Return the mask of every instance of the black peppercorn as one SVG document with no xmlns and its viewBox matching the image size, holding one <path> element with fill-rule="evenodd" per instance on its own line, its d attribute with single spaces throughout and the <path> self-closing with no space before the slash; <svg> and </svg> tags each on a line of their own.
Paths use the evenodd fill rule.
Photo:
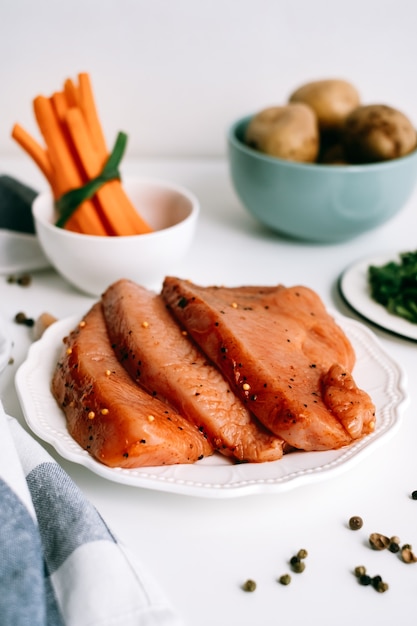
<svg viewBox="0 0 417 626">
<path fill-rule="evenodd" d="M 371 584 L 372 580 L 372 579 L 369 575 L 365 574 L 361 574 L 363 575 L 359 576 L 359 583 L 362 585 L 367 586 Z"/>
<path fill-rule="evenodd" d="M 391 542 L 388 548 L 390 552 L 395 553 L 399 552 L 400 548 L 399 544 L 395 542 L 391 541 Z"/>
</svg>

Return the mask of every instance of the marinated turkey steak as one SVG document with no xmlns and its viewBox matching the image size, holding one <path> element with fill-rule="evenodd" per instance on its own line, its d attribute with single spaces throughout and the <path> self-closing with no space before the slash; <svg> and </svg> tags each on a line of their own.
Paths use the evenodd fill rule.
<svg viewBox="0 0 417 626">
<path fill-rule="evenodd" d="M 167 276 L 163 284 L 162 295 L 171 312 L 208 357 L 221 371 L 235 393 L 269 430 L 295 448 L 306 451 L 337 449 L 373 431 L 375 424 L 375 407 L 369 395 L 357 386 L 352 374 L 355 361 L 354 350 L 348 338 L 326 309 L 318 294 L 304 286 L 284 287 L 202 287 L 183 279 Z"/>
<path fill-rule="evenodd" d="M 66 338 L 52 379 L 52 393 L 65 414 L 69 433 L 86 450 L 99 461 L 111 467 L 133 468 L 142 466 L 192 463 L 213 453 L 213 448 L 197 428 L 174 410 L 136 385 L 117 359 L 109 340 L 100 301 L 93 306 L 80 323 Z"/>
<path fill-rule="evenodd" d="M 171 314 L 161 296 L 131 281 L 123 279 L 111 285 L 102 296 L 103 311 L 111 344 L 117 356 L 134 381 L 145 388 L 149 393 L 167 403 L 197 426 L 206 436 L 216 450 L 241 462 L 259 462 L 276 460 L 282 457 L 284 444 L 283 440 L 266 429 L 234 393 L 221 373 L 208 359 Z"/>
</svg>

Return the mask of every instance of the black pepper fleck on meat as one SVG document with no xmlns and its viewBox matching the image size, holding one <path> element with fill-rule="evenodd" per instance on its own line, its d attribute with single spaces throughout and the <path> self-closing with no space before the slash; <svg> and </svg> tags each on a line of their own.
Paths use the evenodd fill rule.
<svg viewBox="0 0 417 626">
<path fill-rule="evenodd" d="M 178 307 L 183 308 L 187 307 L 188 301 L 185 297 L 181 297 L 178 302 Z"/>
</svg>

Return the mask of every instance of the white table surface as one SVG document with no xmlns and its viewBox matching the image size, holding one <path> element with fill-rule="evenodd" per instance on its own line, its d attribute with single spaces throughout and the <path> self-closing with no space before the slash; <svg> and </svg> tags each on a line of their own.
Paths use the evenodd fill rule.
<svg viewBox="0 0 417 626">
<path fill-rule="evenodd" d="M 380 342 L 407 373 L 410 400 L 399 431 L 356 464 L 321 481 L 279 493 L 227 498 L 202 498 L 126 486 L 107 481 L 83 467 L 62 459 L 48 444 L 44 444 L 96 506 L 113 530 L 150 570 L 183 617 L 186 626 L 268 626 L 319 623 L 323 626 L 349 626 L 353 623 L 388 625 L 412 620 L 417 589 L 417 564 L 405 565 L 395 554 L 372 551 L 366 543 L 370 532 L 398 535 L 403 542 L 417 546 L 417 502 L 409 496 L 417 486 L 417 344 L 373 327 Z M 316 290 L 327 305 L 352 318 L 359 319 L 343 302 L 338 293 L 337 282 L 342 271 L 351 263 L 364 257 L 417 248 L 417 195 L 391 222 L 349 242 L 335 245 L 313 245 L 286 240 L 259 227 L 242 208 L 231 187 L 226 164 L 223 160 L 178 161 L 126 162 L 124 173 L 163 178 L 189 186 L 198 196 L 203 207 L 196 238 L 188 257 L 170 272 L 202 284 L 304 284 Z M 94 300 L 74 290 L 51 270 L 34 272 L 31 286 L 24 288 L 0 278 L 0 312 L 13 339 L 13 360 L 0 378 L 0 392 L 6 410 L 25 424 L 14 387 L 14 376 L 32 341 L 31 330 L 12 321 L 19 310 L 34 318 L 46 310 L 60 318 L 85 312 Z M 0 173 L 12 175 L 40 189 L 46 185 L 26 159 L 0 161 Z M 353 573 L 355 565 L 365 564 L 370 574 L 380 574 L 391 586 L 384 595 L 359 585 Z M 289 571 L 288 560 L 301 547 L 309 551 L 304 573 L 294 575 L 288 588 L 277 584 L 277 577 Z M 355 533 L 346 527 L 351 515 L 361 515 L 364 527 Z M 257 581 L 256 593 L 244 593 L 240 586 L 248 577 Z"/>
</svg>

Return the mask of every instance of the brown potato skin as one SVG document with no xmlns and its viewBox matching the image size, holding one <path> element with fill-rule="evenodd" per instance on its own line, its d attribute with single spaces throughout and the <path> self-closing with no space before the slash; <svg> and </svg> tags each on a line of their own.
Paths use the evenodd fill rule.
<svg viewBox="0 0 417 626">
<path fill-rule="evenodd" d="M 305 104 L 300 103 L 288 104 L 290 105 L 269 107 L 256 114 L 249 123 L 246 131 L 245 140 L 248 145 L 268 155 L 288 160 L 302 162 L 316 162 L 319 148 L 319 131 L 316 117 L 313 110 Z"/>
<path fill-rule="evenodd" d="M 307 83 L 294 91 L 289 98 L 289 103 L 304 103 L 310 106 L 315 112 L 317 116 L 320 131 L 338 131 L 342 127 L 347 116 L 356 108 L 360 105 L 360 96 L 357 90 L 352 84 L 345 80 L 339 79 L 327 79 Z"/>
<path fill-rule="evenodd" d="M 378 162 L 397 158 L 407 155 L 416 148 L 417 138 L 416 131 L 411 122 L 403 113 L 392 107 L 382 104 L 372 104 L 357 108 L 347 117 L 343 129 L 343 144 L 345 152 L 350 163 L 359 164 Z"/>
</svg>

